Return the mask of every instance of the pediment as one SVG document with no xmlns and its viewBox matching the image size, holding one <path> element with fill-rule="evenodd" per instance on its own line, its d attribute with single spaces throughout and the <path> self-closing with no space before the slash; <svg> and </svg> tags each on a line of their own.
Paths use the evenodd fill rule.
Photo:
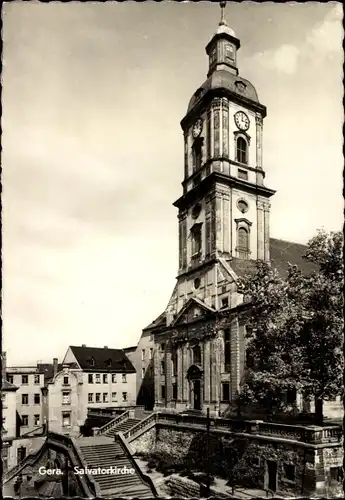
<svg viewBox="0 0 345 500">
<path fill-rule="evenodd" d="M 209 318 L 210 314 L 215 312 L 215 310 L 208 306 L 200 300 L 195 298 L 190 298 L 187 302 L 182 308 L 176 317 L 173 324 L 174 326 L 182 324 L 186 324 L 203 319 Z"/>
</svg>

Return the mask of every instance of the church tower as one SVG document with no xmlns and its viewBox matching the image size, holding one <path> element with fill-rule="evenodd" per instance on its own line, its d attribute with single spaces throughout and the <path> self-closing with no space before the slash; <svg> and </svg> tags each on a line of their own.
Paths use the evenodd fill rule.
<svg viewBox="0 0 345 500">
<path fill-rule="evenodd" d="M 235 265 L 247 265 L 244 261 L 260 259 L 269 261 L 269 199 L 275 192 L 264 185 L 265 174 L 262 162 L 263 119 L 266 115 L 266 107 L 260 103 L 254 85 L 239 75 L 238 58 L 240 41 L 224 19 L 225 2 L 221 2 L 221 19 L 216 32 L 206 47 L 208 62 L 207 79 L 196 91 L 190 100 L 186 114 L 181 122 L 184 138 L 184 165 L 183 194 L 173 205 L 178 208 L 179 232 L 179 267 L 176 287 L 167 309 L 168 325 L 187 301 L 193 297 L 199 299 L 214 310 L 235 306 L 236 294 L 233 286 Z"/>
</svg>

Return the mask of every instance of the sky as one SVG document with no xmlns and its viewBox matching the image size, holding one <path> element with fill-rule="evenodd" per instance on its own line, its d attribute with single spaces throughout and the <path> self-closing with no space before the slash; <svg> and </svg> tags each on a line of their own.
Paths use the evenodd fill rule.
<svg viewBox="0 0 345 500">
<path fill-rule="evenodd" d="M 3 28 L 2 202 L 3 242 L 3 349 L 7 351 L 8 365 L 17 365 L 62 359 L 69 345 L 107 346 L 117 348 L 135 345 L 143 329 L 165 309 L 173 289 L 178 266 L 177 211 L 171 204 L 182 195 L 183 161 L 183 138 L 180 122 L 186 112 L 189 99 L 206 78 L 208 64 L 205 47 L 216 30 L 220 17 L 219 5 L 209 2 L 183 3 L 165 2 L 58 3 L 10 2 L 3 6 Z M 322 227 L 328 231 L 341 230 L 343 222 L 342 176 L 343 166 L 342 8 L 340 3 L 229 3 L 226 8 L 226 19 L 241 41 L 238 59 L 240 75 L 250 80 L 257 89 L 260 101 L 268 109 L 264 122 L 263 161 L 267 186 L 277 191 L 272 200 L 270 237 L 305 243 Z"/>
</svg>

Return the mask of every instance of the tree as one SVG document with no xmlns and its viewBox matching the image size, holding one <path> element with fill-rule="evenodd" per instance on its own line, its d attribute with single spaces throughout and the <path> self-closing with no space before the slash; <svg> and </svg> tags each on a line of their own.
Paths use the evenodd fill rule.
<svg viewBox="0 0 345 500">
<path fill-rule="evenodd" d="M 273 408 L 280 409 L 285 405 L 282 397 L 290 388 L 299 392 L 307 399 L 314 397 L 317 417 L 321 423 L 323 411 L 322 404 L 324 399 L 332 398 L 341 393 L 343 385 L 343 355 L 342 351 L 343 335 L 343 261 L 342 257 L 343 239 L 342 233 L 327 233 L 320 231 L 308 244 L 305 259 L 314 264 L 315 270 L 305 276 L 297 266 L 289 266 L 287 277 L 283 277 L 267 263 L 258 260 L 255 274 L 239 280 L 239 285 L 250 304 L 251 310 L 248 338 L 247 355 L 253 362 L 240 393 L 240 402 L 247 403 L 257 402 L 268 410 Z"/>
</svg>

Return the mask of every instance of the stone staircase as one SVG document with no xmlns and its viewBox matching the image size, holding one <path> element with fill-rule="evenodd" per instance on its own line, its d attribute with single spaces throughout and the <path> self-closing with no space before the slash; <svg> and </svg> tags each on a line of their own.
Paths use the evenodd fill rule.
<svg viewBox="0 0 345 500">
<path fill-rule="evenodd" d="M 121 432 L 125 432 L 133 427 L 138 423 L 140 422 L 140 419 L 134 418 L 128 418 L 128 419 L 116 425 L 103 434 L 108 437 L 113 437 L 116 433 Z"/>
<path fill-rule="evenodd" d="M 93 474 L 92 477 L 98 485 L 100 489 L 100 497 L 105 497 L 117 495 L 123 497 L 151 498 L 155 496 L 149 483 L 145 481 L 138 470 L 136 465 L 120 441 L 114 441 L 110 438 L 102 437 L 102 439 L 96 437 L 94 438 L 85 438 L 78 441 L 78 446 L 86 467 L 91 469 L 117 467 L 121 468 L 125 467 L 136 470 L 134 474 Z"/>
</svg>

